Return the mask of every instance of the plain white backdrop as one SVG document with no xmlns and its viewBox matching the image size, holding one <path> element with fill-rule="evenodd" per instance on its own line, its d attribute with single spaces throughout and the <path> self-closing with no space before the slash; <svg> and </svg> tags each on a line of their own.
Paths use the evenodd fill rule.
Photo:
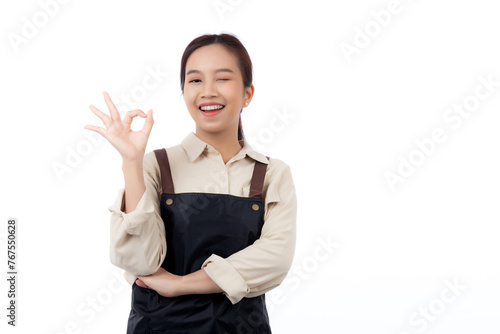
<svg viewBox="0 0 500 334">
<path fill-rule="evenodd" d="M 146 151 L 178 144 L 195 127 L 182 99 L 179 80 L 180 58 L 189 41 L 202 34 L 228 32 L 240 37 L 254 63 L 255 98 L 242 115 L 245 134 L 256 150 L 290 164 L 298 196 L 297 245 L 293 268 L 281 286 L 266 294 L 273 333 L 411 334 L 420 333 L 500 333 L 499 189 L 500 55 L 498 10 L 491 0 L 265 1 L 261 0 L 119 1 L 32 0 L 1 3 L 2 50 L 1 73 L 1 223 L 0 238 L 2 277 L 7 277 L 7 220 L 14 216 L 18 221 L 18 246 L 17 327 L 7 325 L 7 279 L 0 279 L 1 333 L 125 333 L 130 305 L 130 287 L 109 260 L 109 208 L 123 184 L 120 155 L 103 137 L 82 128 L 87 124 L 104 125 L 88 108 L 91 104 L 108 113 L 102 92 L 107 91 L 123 113 L 131 109 L 154 110 L 155 122 Z M 137 117 L 133 129 L 141 129 L 143 122 Z"/>
</svg>

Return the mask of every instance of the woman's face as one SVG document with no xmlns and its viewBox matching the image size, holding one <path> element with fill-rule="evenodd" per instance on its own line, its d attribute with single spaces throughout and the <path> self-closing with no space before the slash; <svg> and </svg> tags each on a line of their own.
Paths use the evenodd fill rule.
<svg viewBox="0 0 500 334">
<path fill-rule="evenodd" d="M 245 89 L 241 72 L 238 66 L 238 59 L 221 44 L 211 44 L 195 50 L 188 59 L 186 65 L 186 74 L 183 94 L 187 108 L 196 125 L 196 134 L 206 134 L 237 135 L 240 110 L 245 106 L 245 102 L 250 103 L 254 89 L 253 85 Z"/>
</svg>

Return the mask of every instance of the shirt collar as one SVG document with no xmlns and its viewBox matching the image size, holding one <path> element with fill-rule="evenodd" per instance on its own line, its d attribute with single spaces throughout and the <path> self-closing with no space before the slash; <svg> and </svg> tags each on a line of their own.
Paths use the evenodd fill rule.
<svg viewBox="0 0 500 334">
<path fill-rule="evenodd" d="M 211 150 L 215 151 L 215 149 L 211 146 L 196 136 L 195 133 L 191 132 L 182 140 L 181 144 L 188 156 L 191 162 L 195 161 L 205 150 Z M 242 144 L 242 148 L 231 160 L 236 160 L 241 157 L 242 159 L 247 155 L 251 158 L 262 163 L 267 164 L 269 163 L 268 159 L 262 154 L 256 151 L 250 146 L 246 140 L 243 140 L 239 142 Z"/>
</svg>

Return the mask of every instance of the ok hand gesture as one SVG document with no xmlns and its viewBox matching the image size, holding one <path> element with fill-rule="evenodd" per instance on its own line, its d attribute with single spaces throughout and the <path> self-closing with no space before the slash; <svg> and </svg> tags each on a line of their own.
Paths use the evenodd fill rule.
<svg viewBox="0 0 500 334">
<path fill-rule="evenodd" d="M 97 132 L 107 139 L 118 151 L 124 160 L 132 160 L 143 159 L 148 139 L 154 122 L 151 108 L 146 115 L 142 110 L 127 111 L 122 122 L 118 111 L 107 92 L 103 92 L 104 97 L 111 116 L 109 116 L 98 109 L 93 105 L 88 106 L 92 112 L 98 116 L 103 122 L 106 128 L 86 124 L 83 128 Z M 143 128 L 139 131 L 132 131 L 130 126 L 135 116 L 146 118 Z"/>
</svg>

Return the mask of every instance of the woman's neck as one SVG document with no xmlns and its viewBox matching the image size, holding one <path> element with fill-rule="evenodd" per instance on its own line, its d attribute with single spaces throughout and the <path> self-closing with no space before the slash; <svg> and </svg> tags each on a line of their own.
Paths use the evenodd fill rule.
<svg viewBox="0 0 500 334">
<path fill-rule="evenodd" d="M 234 156 L 240 151 L 242 147 L 238 141 L 237 132 L 234 134 L 230 133 L 226 134 L 215 134 L 209 133 L 202 131 L 196 130 L 196 136 L 211 146 L 220 153 L 224 163 L 225 164 Z"/>
</svg>

